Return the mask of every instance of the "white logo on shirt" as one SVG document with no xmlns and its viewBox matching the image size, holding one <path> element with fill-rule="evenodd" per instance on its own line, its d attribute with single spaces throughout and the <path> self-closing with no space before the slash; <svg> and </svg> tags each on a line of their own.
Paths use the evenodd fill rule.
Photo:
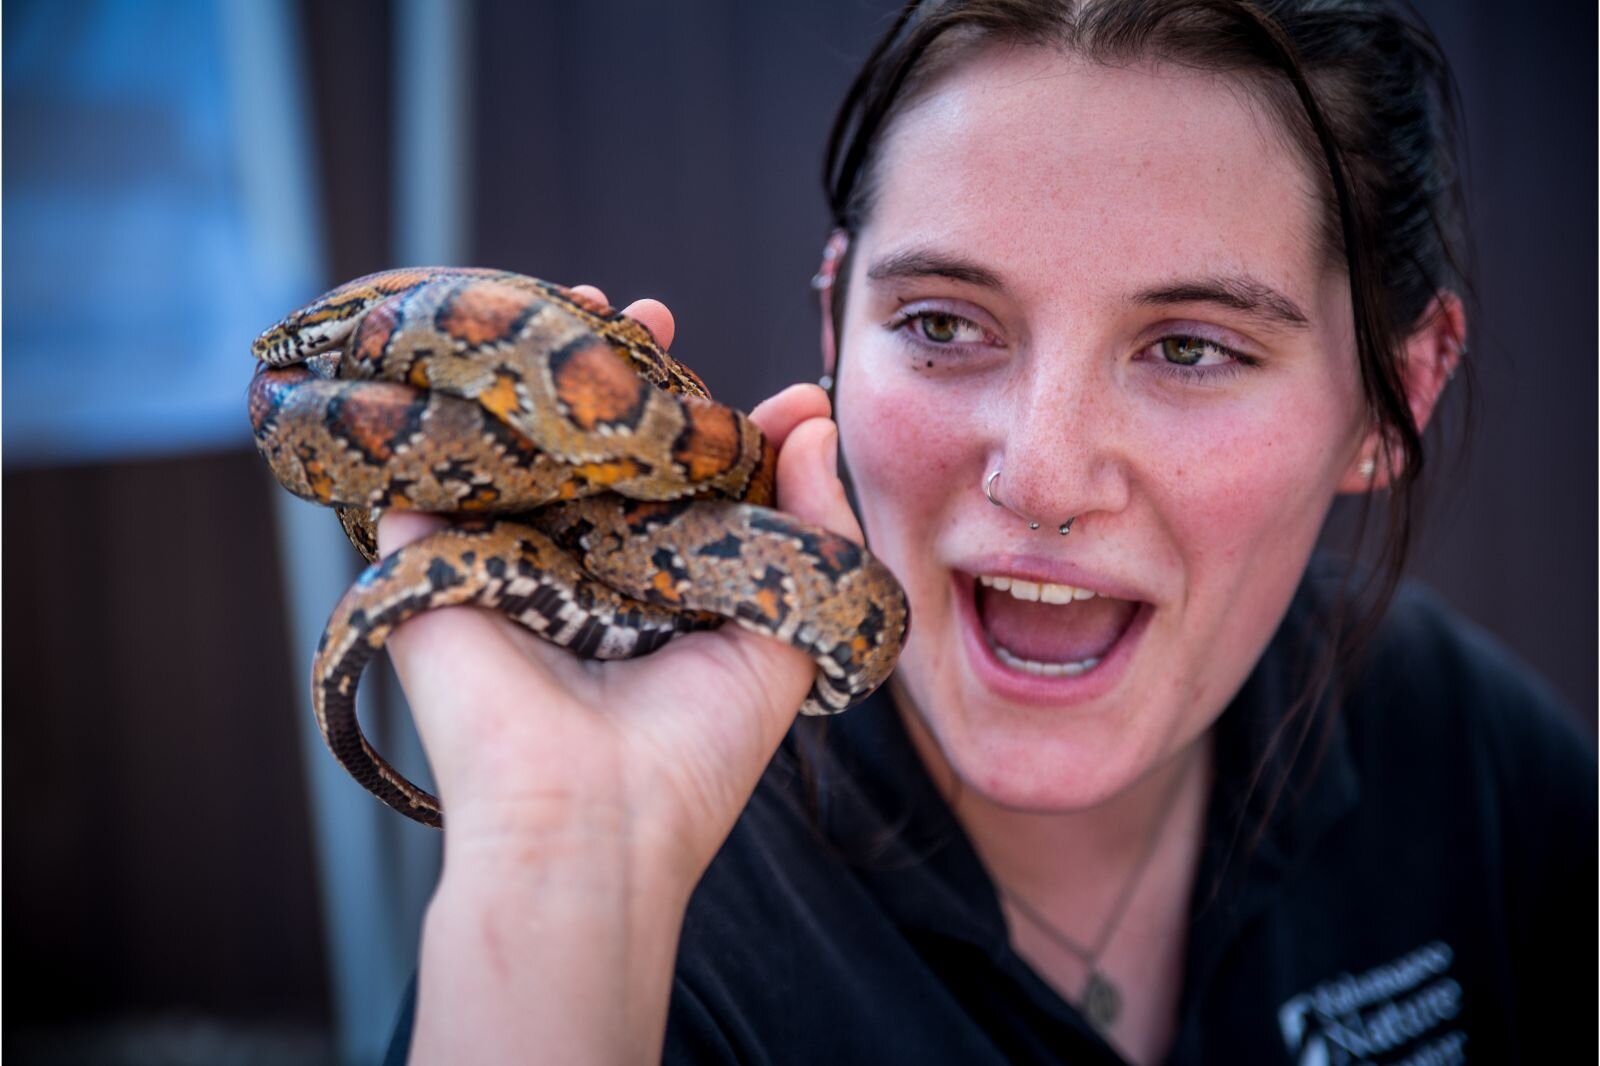
<svg viewBox="0 0 1600 1066">
<path fill-rule="evenodd" d="M 1278 1016 L 1285 1044 L 1299 1066 L 1339 1066 L 1362 1063 L 1390 1063 L 1394 1066 L 1447 1066 L 1465 1062 L 1466 1035 L 1458 1030 L 1434 1032 L 1459 1014 L 1462 988 L 1447 972 L 1454 955 L 1450 945 L 1436 940 L 1398 958 L 1357 975 L 1342 974 L 1288 1000 L 1279 1009 Z"/>
</svg>

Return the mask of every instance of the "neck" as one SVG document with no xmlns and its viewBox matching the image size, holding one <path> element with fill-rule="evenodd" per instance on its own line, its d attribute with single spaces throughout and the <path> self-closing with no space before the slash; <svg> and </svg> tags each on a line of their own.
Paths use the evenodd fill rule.
<svg viewBox="0 0 1600 1066">
<path fill-rule="evenodd" d="M 896 703 L 913 743 L 994 880 L 1014 949 L 1041 978 L 1081 1010 L 1123 1056 L 1135 1064 L 1157 1062 L 1167 1054 L 1177 1028 L 1188 927 L 1189 900 L 1199 859 L 1205 807 L 1212 780 L 1212 742 L 1210 730 L 1109 799 L 1089 809 L 1051 812 L 1021 811 L 1000 806 L 961 784 L 908 699 L 896 690 Z"/>
<path fill-rule="evenodd" d="M 1040 812 L 1005 808 L 959 782 L 954 771 L 903 693 L 896 691 L 896 704 L 915 748 L 996 883 L 1005 890 L 1055 912 L 1064 902 L 1090 919 L 1106 912 L 1102 899 L 1115 895 L 1158 833 L 1163 841 L 1198 836 L 1210 787 L 1211 739 L 1209 731 L 1101 804 L 1084 810 Z"/>
</svg>

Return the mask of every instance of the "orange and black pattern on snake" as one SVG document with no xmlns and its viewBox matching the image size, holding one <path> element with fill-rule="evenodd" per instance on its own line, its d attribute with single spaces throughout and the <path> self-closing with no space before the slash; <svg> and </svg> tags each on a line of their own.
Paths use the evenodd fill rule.
<svg viewBox="0 0 1600 1066">
<path fill-rule="evenodd" d="M 256 445 L 285 489 L 336 510 L 348 536 L 369 560 L 376 560 L 375 513 L 388 507 L 456 514 L 455 524 L 372 563 L 334 609 L 313 662 L 312 695 L 319 728 L 342 766 L 379 799 L 420 822 L 443 825 L 439 801 L 392 768 L 363 736 L 354 710 L 360 672 L 399 624 L 421 611 L 466 603 L 495 609 L 548 640 L 586 658 L 614 659 L 646 654 L 679 634 L 731 622 L 804 649 L 819 668 L 803 713 L 834 713 L 863 698 L 887 678 L 903 644 L 909 615 L 903 589 L 884 566 L 851 541 L 773 510 L 776 453 L 744 414 L 714 403 L 698 376 L 661 350 L 643 325 L 560 286 L 508 272 L 461 268 L 418 268 L 374 274 L 339 287 L 262 333 L 252 348 L 260 363 L 248 393 Z"/>
</svg>

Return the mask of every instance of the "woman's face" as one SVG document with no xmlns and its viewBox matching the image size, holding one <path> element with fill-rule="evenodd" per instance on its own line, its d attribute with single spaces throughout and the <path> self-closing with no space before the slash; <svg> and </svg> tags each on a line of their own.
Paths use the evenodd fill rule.
<svg viewBox="0 0 1600 1066">
<path fill-rule="evenodd" d="M 1365 427 L 1345 277 L 1326 268 L 1317 243 L 1317 201 L 1308 169 L 1240 84 L 1163 65 L 1111 70 L 1036 49 L 991 47 L 968 58 L 893 125 L 883 148 L 875 208 L 853 247 L 836 414 L 870 544 L 907 586 L 913 626 L 898 677 L 901 688 L 959 778 L 995 803 L 1030 810 L 1081 810 L 1116 796 L 1199 738 L 1242 684 L 1284 613 L 1341 479 L 1355 463 Z M 1047 601 L 1088 589 L 1096 596 L 1064 603 L 1031 602 L 1030 582 Z M 983 482 L 996 468 L 995 497 L 1039 526 L 986 500 Z"/>
</svg>

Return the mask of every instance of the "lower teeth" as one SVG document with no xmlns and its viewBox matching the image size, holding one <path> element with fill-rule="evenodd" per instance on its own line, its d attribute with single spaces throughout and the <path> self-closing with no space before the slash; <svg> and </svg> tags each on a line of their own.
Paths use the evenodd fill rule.
<svg viewBox="0 0 1600 1066">
<path fill-rule="evenodd" d="M 1100 657 L 1092 657 L 1077 662 L 1059 663 L 1046 663 L 1025 659 L 1017 656 L 992 641 L 990 646 L 1000 660 L 1010 668 L 1040 676 L 1076 676 L 1095 667 L 1100 661 Z"/>
</svg>

